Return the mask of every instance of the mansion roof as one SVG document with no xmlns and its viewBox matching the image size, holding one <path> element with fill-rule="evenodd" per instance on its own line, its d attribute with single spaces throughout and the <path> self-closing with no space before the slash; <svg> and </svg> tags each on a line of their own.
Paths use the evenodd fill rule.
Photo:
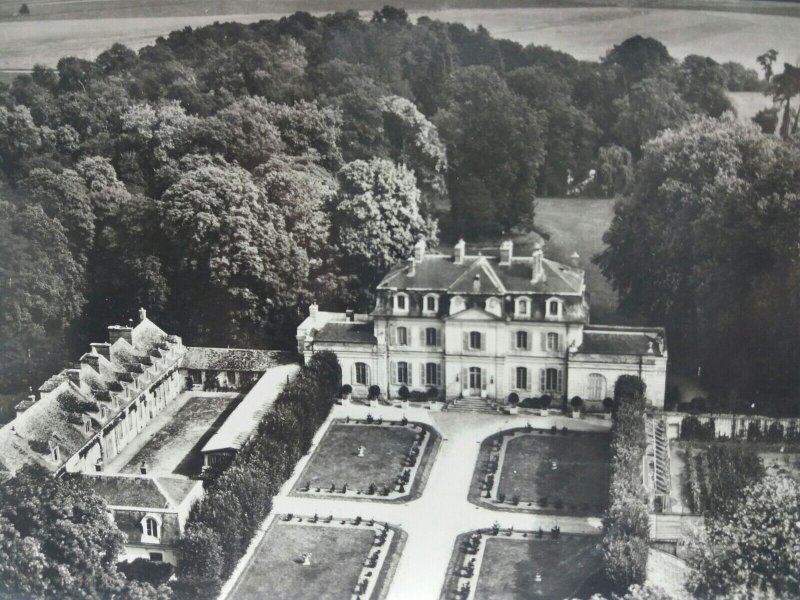
<svg viewBox="0 0 800 600">
<path fill-rule="evenodd" d="M 618 355 L 649 355 L 657 357 L 666 356 L 666 350 L 664 344 L 664 328 L 636 328 L 605 326 L 586 326 L 583 333 L 583 342 L 579 350 L 579 354 Z"/>
<path fill-rule="evenodd" d="M 374 334 L 374 325 L 372 321 L 363 322 L 355 322 L 345 321 L 343 322 L 328 322 L 316 333 L 315 340 L 319 342 L 325 342 L 348 343 L 373 345 L 378 344 Z"/>
<path fill-rule="evenodd" d="M 459 264 L 449 255 L 426 253 L 416 265 L 401 264 L 390 271 L 378 285 L 378 289 L 427 290 L 463 294 L 507 294 L 582 295 L 584 290 L 584 271 L 547 259 L 542 259 L 543 277 L 534 281 L 531 276 L 533 257 L 512 257 L 507 263 L 494 256 L 464 256 Z"/>
<path fill-rule="evenodd" d="M 91 477 L 90 484 L 95 493 L 104 499 L 109 506 L 124 507 L 132 507 L 148 509 L 177 509 L 197 486 L 202 484 L 197 481 L 183 478 L 116 475 L 102 475 L 86 474 L 87 477 Z"/>
<path fill-rule="evenodd" d="M 275 366 L 291 362 L 292 358 L 290 354 L 284 351 L 277 351 L 250 349 L 212 348 L 197 347 L 188 347 L 181 363 L 181 368 L 197 370 L 235 371 L 264 372 Z"/>
</svg>

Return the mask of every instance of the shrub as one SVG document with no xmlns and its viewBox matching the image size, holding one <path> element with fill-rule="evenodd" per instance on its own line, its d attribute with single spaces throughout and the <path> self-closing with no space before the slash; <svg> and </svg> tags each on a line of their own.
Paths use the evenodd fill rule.
<svg viewBox="0 0 800 600">
<path fill-rule="evenodd" d="M 583 401 L 581 397 L 576 395 L 570 400 L 570 404 L 575 411 L 576 411 L 580 410 L 583 404 Z"/>
<path fill-rule="evenodd" d="M 424 402 L 427 398 L 426 393 L 416 390 L 409 392 L 405 399 L 409 399 L 413 402 Z"/>
<path fill-rule="evenodd" d="M 35 439 L 29 439 L 28 442 L 29 447 L 35 452 L 42 454 L 48 454 L 50 451 L 49 443 L 48 442 Z"/>
<path fill-rule="evenodd" d="M 611 412 L 614 406 L 614 402 L 613 398 L 609 397 L 605 397 L 603 401 L 603 406 L 606 411 L 607 412 Z"/>
<path fill-rule="evenodd" d="M 79 399 L 68 393 L 63 393 L 58 396 L 58 402 L 60 406 L 64 411 L 73 413 L 94 412 L 99 412 L 99 407 L 97 403 L 93 401 Z"/>
<path fill-rule="evenodd" d="M 377 385 L 370 385 L 368 389 L 368 399 L 373 400 L 379 398 L 381 392 L 381 388 Z"/>
<path fill-rule="evenodd" d="M 439 395 L 439 391 L 437 387 L 433 386 L 429 386 L 427 390 L 427 397 L 432 400 L 438 398 Z"/>
<path fill-rule="evenodd" d="M 557 431 L 558 431 L 557 426 L 553 425 L 550 429 L 550 433 L 554 435 L 555 433 L 556 435 Z"/>
<path fill-rule="evenodd" d="M 681 394 L 680 389 L 674 385 L 669 387 L 666 393 L 665 398 L 665 407 L 668 411 L 678 407 L 680 403 L 681 399 Z"/>
<path fill-rule="evenodd" d="M 646 395 L 646 386 L 643 380 L 639 377 L 635 375 L 622 375 L 617 378 L 614 389 L 614 401 L 618 404 L 624 400 L 628 400 L 637 397 L 644 399 Z"/>
<path fill-rule="evenodd" d="M 546 394 L 540 397 L 541 408 L 545 408 L 545 409 L 549 408 L 552 402 L 552 398 L 550 395 Z"/>
<path fill-rule="evenodd" d="M 497 498 L 499 503 L 504 503 L 506 498 L 506 496 L 504 492 L 499 492 Z"/>
<path fill-rule="evenodd" d="M 517 393 L 513 392 L 509 394 L 508 399 L 508 403 L 512 405 L 516 405 L 520 401 L 519 397 Z"/>
<path fill-rule="evenodd" d="M 761 429 L 761 422 L 758 420 L 749 422 L 747 432 L 747 439 L 750 441 L 755 441 L 760 440 L 762 436 Z"/>
<path fill-rule="evenodd" d="M 779 422 L 776 421 L 771 423 L 768 429 L 765 437 L 766 441 L 775 442 L 782 441 L 784 437 L 784 430 L 783 425 Z"/>
<path fill-rule="evenodd" d="M 686 416 L 681 420 L 680 438 L 684 440 L 711 441 L 715 439 L 715 423 L 713 419 L 709 419 L 707 423 L 702 423 L 696 416 Z"/>
<path fill-rule="evenodd" d="M 144 558 L 138 558 L 130 562 L 124 561 L 117 563 L 117 569 L 124 574 L 127 579 L 148 583 L 156 587 L 168 581 L 172 574 L 174 569 L 172 565 L 168 563 L 152 561 Z"/>
<path fill-rule="evenodd" d="M 343 384 L 340 389 L 340 393 L 342 396 L 346 396 L 352 393 L 353 389 L 351 385 L 349 384 Z"/>
<path fill-rule="evenodd" d="M 398 390 L 398 395 L 401 399 L 405 400 L 409 398 L 410 394 L 408 387 L 406 385 L 402 385 Z"/>
</svg>

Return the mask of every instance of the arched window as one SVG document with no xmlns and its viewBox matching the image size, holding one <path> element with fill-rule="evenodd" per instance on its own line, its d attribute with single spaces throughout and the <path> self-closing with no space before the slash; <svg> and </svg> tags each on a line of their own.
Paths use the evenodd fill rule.
<svg viewBox="0 0 800 600">
<path fill-rule="evenodd" d="M 434 294 L 427 294 L 424 299 L 424 312 L 431 314 L 438 312 L 438 296 Z"/>
<path fill-rule="evenodd" d="M 145 521 L 144 531 L 145 535 L 156 538 L 160 537 L 159 536 L 159 529 L 157 521 L 151 517 L 147 517 Z"/>
<path fill-rule="evenodd" d="M 520 317 L 526 317 L 530 316 L 530 302 L 528 298 L 517 298 L 515 305 L 515 316 Z"/>
<path fill-rule="evenodd" d="M 368 385 L 369 381 L 368 372 L 368 368 L 367 363 L 359 362 L 355 364 L 355 383 L 359 385 Z"/>
<path fill-rule="evenodd" d="M 607 386 L 606 379 L 602 374 L 596 373 L 591 373 L 588 378 L 587 389 L 587 398 L 591 400 L 603 400 L 606 396 L 606 392 Z"/>
<path fill-rule="evenodd" d="M 403 346 L 408 345 L 408 332 L 407 327 L 401 326 L 396 328 L 397 336 L 397 345 Z"/>
<path fill-rule="evenodd" d="M 394 307 L 395 311 L 402 312 L 408 312 L 408 298 L 407 294 L 403 293 L 397 293 L 394 297 Z"/>
<path fill-rule="evenodd" d="M 489 297 L 485 303 L 485 310 L 489 313 L 499 317 L 502 313 L 502 309 L 500 300 L 495 297 Z"/>
<path fill-rule="evenodd" d="M 560 319 L 562 315 L 562 308 L 563 304 L 561 300 L 557 298 L 549 298 L 546 303 L 546 314 L 547 318 L 554 319 Z"/>
<path fill-rule="evenodd" d="M 464 298 L 460 296 L 454 296 L 450 302 L 450 309 L 449 314 L 454 314 L 462 311 L 466 309 L 466 304 Z"/>
<path fill-rule="evenodd" d="M 520 349 L 524 350 L 528 349 L 528 333 L 525 331 L 516 331 L 516 349 Z"/>
<path fill-rule="evenodd" d="M 472 331 L 469 335 L 469 348 L 475 350 L 480 350 L 482 347 L 482 334 L 477 331 Z"/>
<path fill-rule="evenodd" d="M 528 389 L 529 382 L 528 377 L 528 369 L 524 367 L 517 367 L 515 374 L 515 385 L 516 389 L 524 390 Z"/>
</svg>

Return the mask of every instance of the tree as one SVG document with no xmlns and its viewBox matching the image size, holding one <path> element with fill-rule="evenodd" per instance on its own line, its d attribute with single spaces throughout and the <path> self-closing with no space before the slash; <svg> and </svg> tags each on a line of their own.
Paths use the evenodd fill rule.
<svg viewBox="0 0 800 600">
<path fill-rule="evenodd" d="M 680 75 L 676 80 L 677 87 L 686 102 L 696 107 L 695 112 L 701 112 L 717 118 L 727 111 L 734 110 L 724 91 L 728 78 L 725 68 L 711 58 L 695 55 L 690 55 L 685 57 L 678 71 Z"/>
<path fill-rule="evenodd" d="M 413 174 L 405 167 L 384 159 L 375 159 L 368 162 L 360 160 L 349 163 L 339 173 L 340 191 L 332 211 L 335 241 L 341 256 L 347 257 L 348 269 L 357 274 L 365 286 L 372 286 L 389 267 L 407 256 L 419 235 L 435 239 L 434 224 L 424 219 L 420 213 L 420 194 Z"/>
<path fill-rule="evenodd" d="M 690 564 L 694 568 L 689 584 L 696 598 L 797 597 L 800 593 L 800 562 L 797 558 L 797 549 L 800 545 L 800 490 L 794 481 L 787 477 L 770 475 L 747 488 L 735 511 L 721 518 L 706 519 L 705 528 L 697 532 L 690 542 Z"/>
<path fill-rule="evenodd" d="M 93 494 L 85 479 L 73 475 L 57 479 L 41 466 L 26 466 L 0 488 L 0 524 L 3 536 L 2 544 L 4 575 L 0 583 L 6 594 L 12 597 L 49 597 L 101 599 L 111 597 L 125 586 L 125 579 L 116 569 L 117 557 L 122 549 L 123 535 L 108 517 L 106 503 Z M 8 567 L 26 559 L 26 566 L 18 569 Z M 22 552 L 19 556 L 5 554 L 10 549 Z"/>
<path fill-rule="evenodd" d="M 606 54 L 605 62 L 618 65 L 622 68 L 625 79 L 629 86 L 639 81 L 653 76 L 660 67 L 668 65 L 673 61 L 666 47 L 660 42 L 652 38 L 646 38 L 636 35 L 615 46 Z"/>
<path fill-rule="evenodd" d="M 773 101 L 779 106 L 783 105 L 783 112 L 779 131 L 782 138 L 787 139 L 797 133 L 800 122 L 800 108 L 793 111 L 791 107 L 791 99 L 800 94 L 800 68 L 784 62 L 784 72 L 772 75 L 767 93 L 772 93 Z"/>
<path fill-rule="evenodd" d="M 24 3 L 19 7 L 18 14 L 20 16 L 29 16 L 30 14 L 30 10 L 28 5 Z"/>
<path fill-rule="evenodd" d="M 595 174 L 595 182 L 603 194 L 608 197 L 623 195 L 629 192 L 633 182 L 634 172 L 632 155 L 629 150 L 620 146 L 613 145 L 600 148 L 598 154 L 598 162 Z"/>
<path fill-rule="evenodd" d="M 189 522 L 179 543 L 179 559 L 177 567 L 179 577 L 174 587 L 180 598 L 210 598 L 215 597 L 222 585 L 222 569 L 223 559 L 221 542 L 218 535 L 205 524 Z"/>
</svg>

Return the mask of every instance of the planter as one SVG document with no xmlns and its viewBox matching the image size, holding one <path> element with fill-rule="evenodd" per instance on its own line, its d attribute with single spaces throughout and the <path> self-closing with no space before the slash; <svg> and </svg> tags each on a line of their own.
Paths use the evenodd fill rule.
<svg viewBox="0 0 800 600">
<path fill-rule="evenodd" d="M 404 400 L 401 400 L 401 408 L 406 409 L 407 409 L 410 407 L 410 403 L 408 399 Z"/>
<path fill-rule="evenodd" d="M 549 409 L 543 408 L 541 409 L 540 410 L 540 415 L 543 416 L 549 416 Z"/>
<path fill-rule="evenodd" d="M 442 403 L 441 403 L 434 401 L 430 403 L 429 409 L 432 411 L 437 412 L 441 412 L 442 408 Z"/>
<path fill-rule="evenodd" d="M 603 415 L 603 419 L 605 420 L 609 420 L 609 422 L 612 418 L 612 414 L 610 413 L 604 413 Z"/>
<path fill-rule="evenodd" d="M 520 409 L 516 406 L 508 406 L 507 409 L 508 414 L 513 415 L 514 415 L 518 414 L 519 410 Z"/>
<path fill-rule="evenodd" d="M 576 419 L 580 419 L 581 416 L 581 412 L 579 411 L 572 411 L 572 418 Z"/>
<path fill-rule="evenodd" d="M 369 406 L 372 407 L 377 407 L 379 406 L 378 399 L 372 399 L 370 400 L 369 401 Z"/>
</svg>

